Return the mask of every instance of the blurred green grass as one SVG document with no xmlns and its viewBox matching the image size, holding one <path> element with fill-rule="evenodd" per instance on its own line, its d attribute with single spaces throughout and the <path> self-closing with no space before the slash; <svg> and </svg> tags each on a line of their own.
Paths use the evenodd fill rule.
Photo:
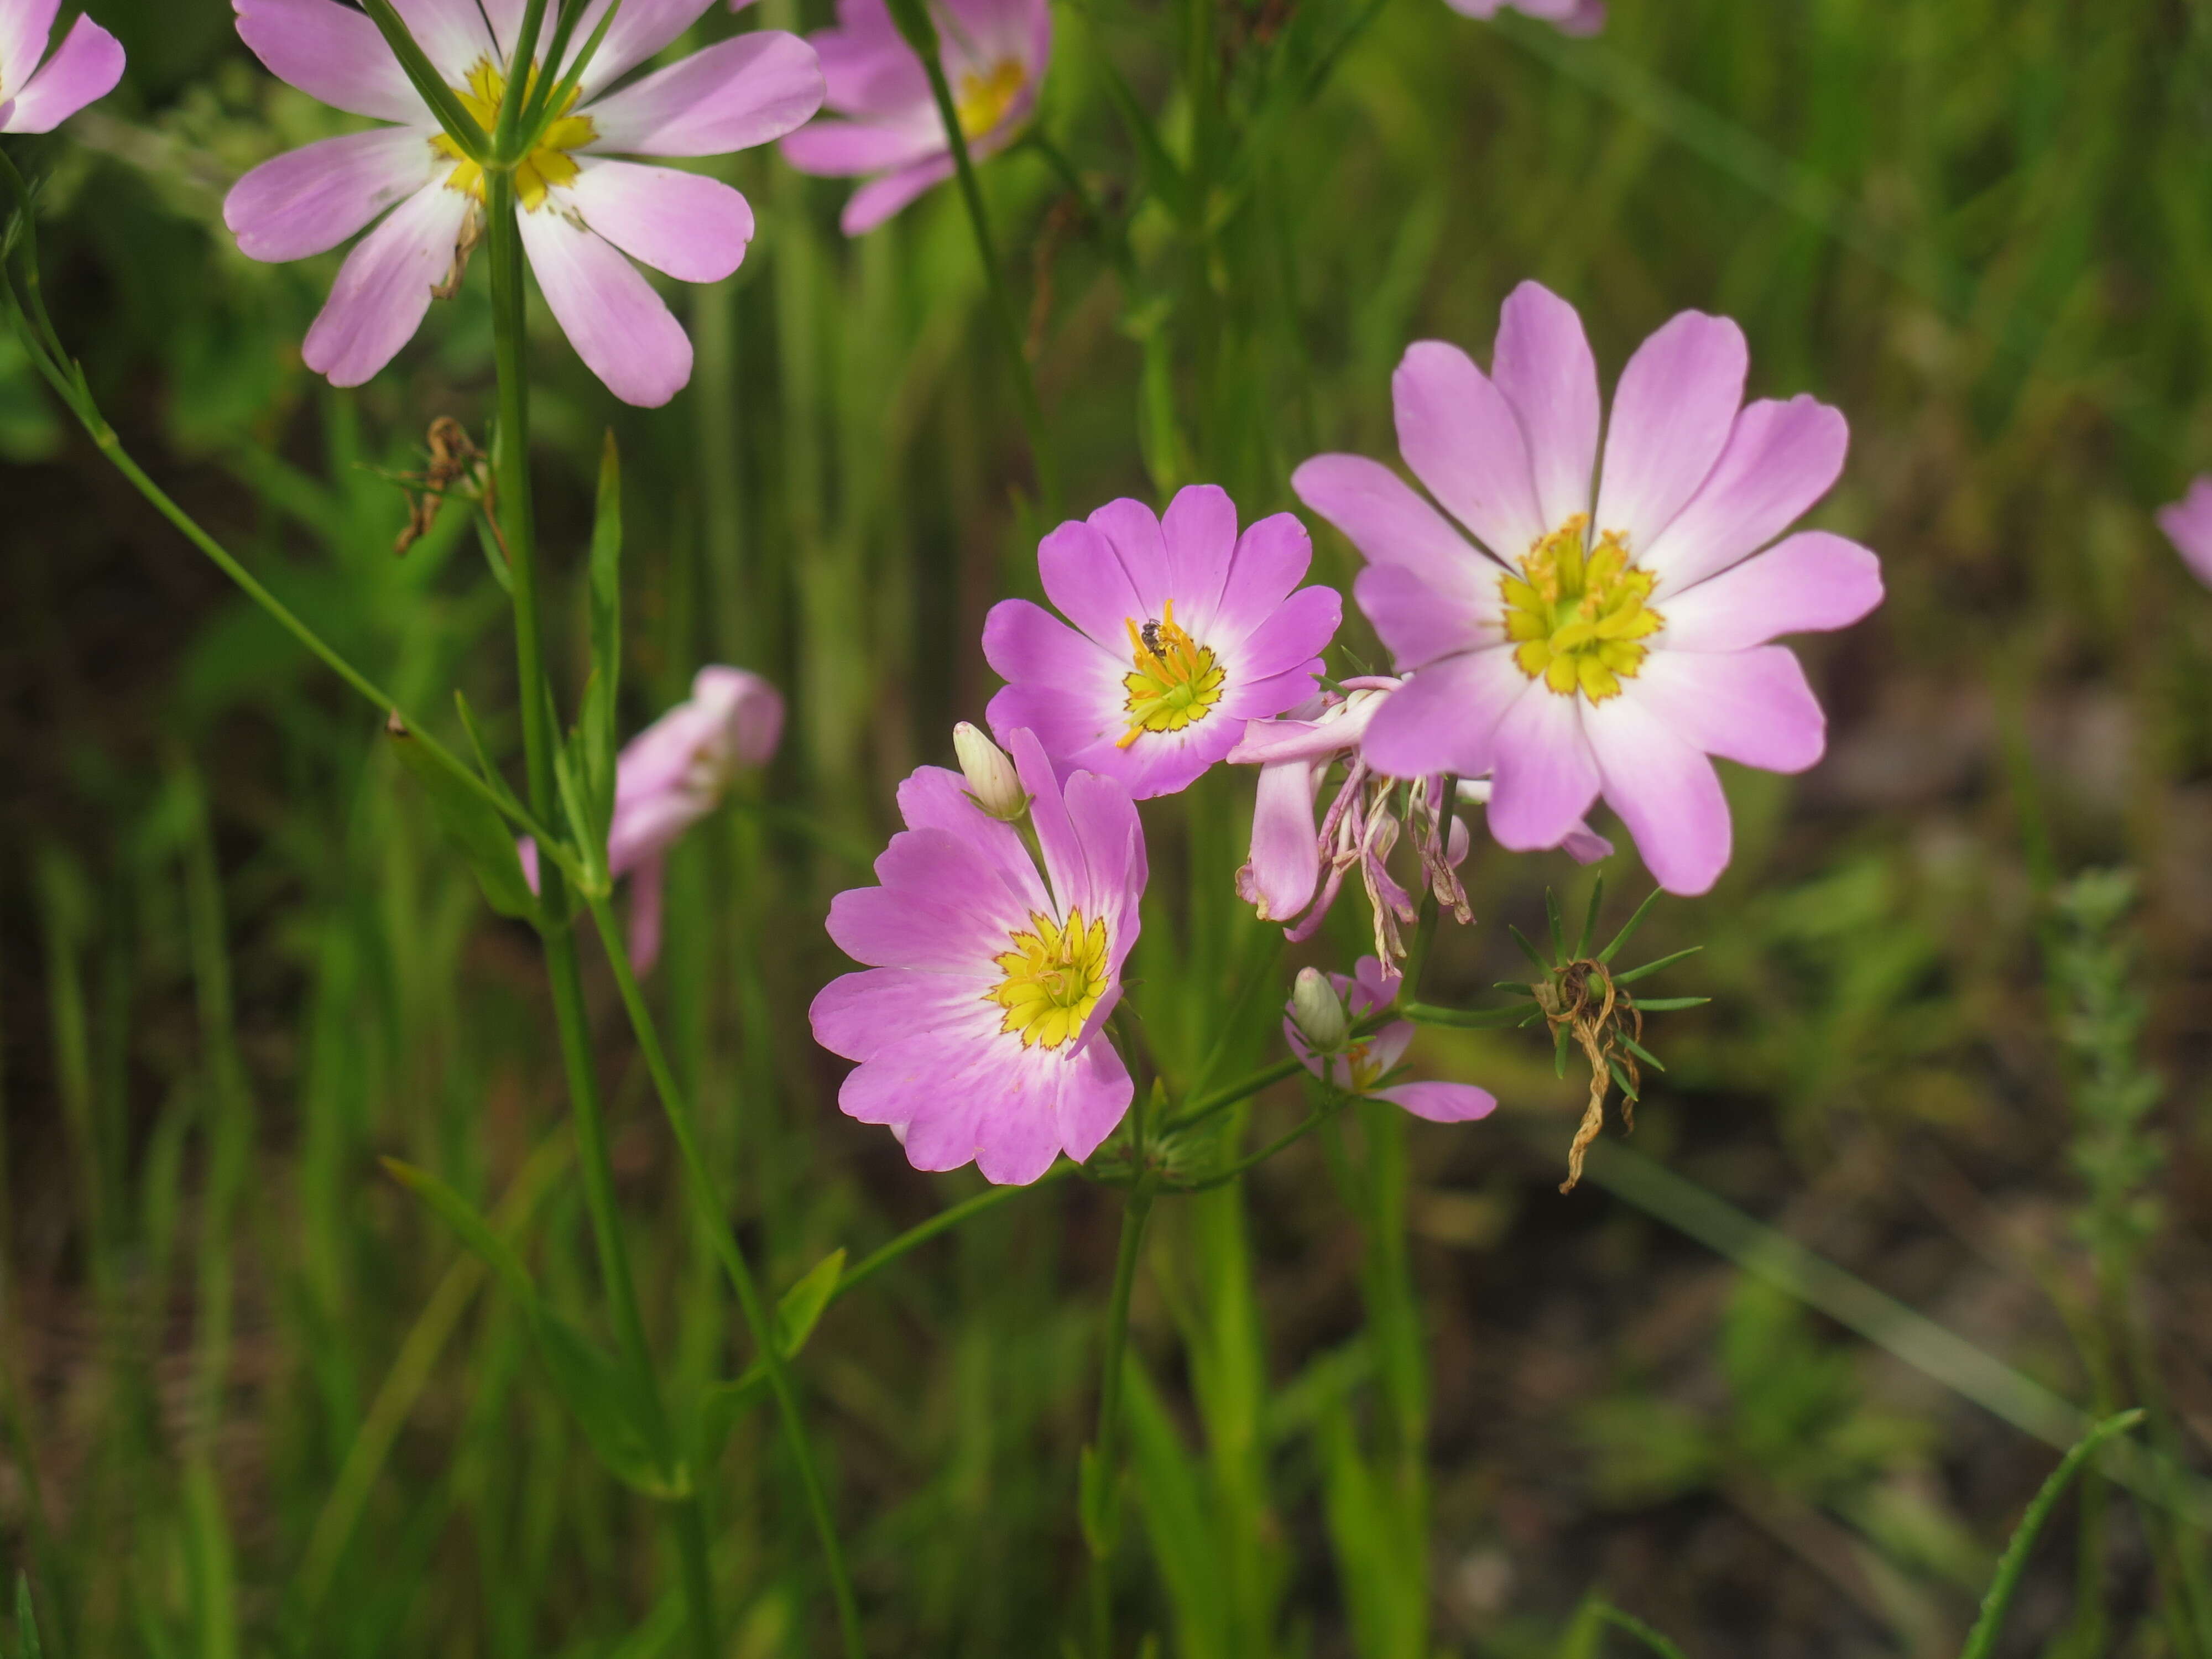
<svg viewBox="0 0 2212 1659">
<path fill-rule="evenodd" d="M 1832 715 L 1829 761 L 1802 781 L 1733 775 L 1737 862 L 1712 897 L 1662 907 L 1648 936 L 1715 1005 L 1668 1022 L 1672 1072 L 1649 1092 L 1643 1147 L 2069 1397 L 2126 1404 L 2150 1386 L 2072 1225 L 2076 1066 L 2043 979 L 2042 906 L 2057 876 L 2125 864 L 2148 901 L 2135 923 L 2164 1086 L 2160 1227 L 2123 1289 L 2172 1401 L 2172 1445 L 2202 1467 L 2209 1320 L 2202 1111 L 2212 971 L 2212 610 L 2155 533 L 2149 509 L 2212 459 L 2202 392 L 2212 325 L 2212 19 L 2179 0 L 1615 0 L 1607 33 L 1568 42 L 1398 0 L 1220 204 L 1204 248 L 1153 208 L 1133 225 L 1142 304 L 1072 228 L 1036 156 L 988 173 L 1072 506 L 1221 482 L 1249 518 L 1287 505 L 1290 468 L 1325 447 L 1388 454 L 1390 368 L 1428 335 L 1486 352 L 1503 294 L 1526 276 L 1580 307 L 1607 371 L 1685 307 L 1726 311 L 1753 341 L 1753 392 L 1814 391 L 1852 422 L 1853 454 L 1820 520 L 1878 549 L 1890 602 L 1871 623 L 1808 651 Z M 646 1507 L 611 1486 L 534 1380 L 525 1336 L 496 1298 L 468 1302 L 319 1586 L 299 1570 L 371 1406 L 455 1248 L 375 1170 L 391 1154 L 490 1204 L 555 1132 L 560 1097 L 528 941 L 495 925 L 378 753 L 371 726 L 46 413 L 15 359 L 0 355 L 10 604 L 0 622 L 0 1013 L 5 1013 L 7 1404 L 0 1527 L 34 1573 L 64 1652 L 645 1654 L 673 1638 Z M 835 232 L 839 191 L 759 154 L 734 158 L 762 233 L 730 285 L 684 296 L 701 368 L 668 410 L 620 410 L 548 333 L 538 390 L 558 656 L 574 689 L 586 653 L 579 565 L 601 425 L 611 422 L 635 482 L 631 723 L 665 704 L 702 660 L 732 660 L 790 693 L 772 775 L 678 857 L 656 994 L 681 1068 L 779 1288 L 837 1245 L 863 1251 L 965 1191 L 834 1109 L 836 1066 L 811 1048 L 804 1010 L 840 966 L 818 927 L 890 822 L 890 788 L 991 686 L 975 644 L 988 605 L 1031 589 L 1039 530 L 967 228 L 940 191 L 888 231 L 848 245 Z M 1610 1198 L 1553 1192 L 1577 1093 L 1537 1046 L 1432 1035 L 1427 1058 L 1504 1100 L 1501 1121 L 1409 1136 L 1414 1267 L 1430 1334 L 1434 1537 L 1411 1576 L 1445 1652 L 1547 1653 L 1593 1582 L 1697 1652 L 1947 1653 L 2047 1455 Z M 334 128 L 235 45 L 221 0 L 106 0 L 95 8 L 132 53 L 125 90 L 74 131 L 10 152 L 46 171 L 50 293 L 105 404 L 158 471 L 276 589 L 405 699 L 507 707 L 497 597 L 460 524 L 395 560 L 404 471 L 433 415 L 481 426 L 490 403 L 489 316 L 478 290 L 357 398 L 307 376 L 296 347 L 336 262 L 253 266 L 227 245 L 222 189 L 247 166 Z M 807 1354 L 876 1652 L 1051 1651 L 1081 1557 L 1071 1524 L 1112 1216 L 1077 1192 L 994 1212 L 833 1314 Z M 1235 1594 L 1212 1601 L 1132 1550 L 1126 1591 L 1173 1652 L 1374 1654 L 1388 1607 L 1345 1594 L 1358 1526 L 1343 1453 L 1375 1408 L 1355 1236 L 1319 1149 L 1269 1167 L 1243 1210 L 1194 1206 L 1139 1298 L 1146 1531 L 1227 1537 Z M 694 1394 L 742 1356 L 609 999 L 605 1074 L 655 1332 Z M 816 1652 L 814 1561 L 774 1435 L 740 1422 L 715 1474 L 720 1568 L 744 1655 Z M 2063 1651 L 2195 1651 L 2173 1607 L 2177 1545 L 2093 1487 L 2075 1548 L 2104 1571 L 2075 1607 L 2056 1564 L 2017 1616 Z M 1091 56 L 1107 54 L 1189 143 L 1177 10 L 1062 7 L 1047 125 L 1096 189 L 1137 176 Z M 1559 862 L 1478 854 L 1469 885 L 1484 925 L 1446 939 L 1437 970 L 1471 997 L 1516 963 Z M 574 1192 L 557 1183 L 528 1224 L 543 1281 L 588 1305 L 592 1269 Z M 1160 842 L 1170 872 L 1219 863 L 1242 835 L 1243 790 L 1224 781 Z M 211 1295 L 235 1276 L 231 1352 L 209 1386 Z M 1270 13 L 1212 14 L 1225 58 Z M 219 1150 L 251 1122 L 233 1211 Z M 1348 580 L 1348 550 L 1318 536 L 1318 574 Z M 763 0 L 769 21 L 813 25 L 792 0 Z"/>
</svg>

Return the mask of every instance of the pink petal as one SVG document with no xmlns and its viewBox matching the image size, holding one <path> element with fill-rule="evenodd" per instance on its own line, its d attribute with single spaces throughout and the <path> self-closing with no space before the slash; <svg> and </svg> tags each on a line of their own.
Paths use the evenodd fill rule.
<svg viewBox="0 0 2212 1659">
<path fill-rule="evenodd" d="M 817 52 L 825 76 L 828 107 L 862 117 L 921 118 L 941 141 L 943 131 L 936 118 L 927 77 L 920 60 L 898 33 L 883 0 L 838 0 L 839 27 L 816 32 L 808 38 Z"/>
<path fill-rule="evenodd" d="M 1002 600 L 988 613 L 981 639 L 985 659 L 994 672 L 1011 684 L 1035 683 L 1077 696 L 1098 706 L 1097 735 L 1120 735 L 1127 723 L 1121 717 L 1127 696 L 1120 681 L 1129 670 L 1127 660 L 1110 656 L 1103 647 L 1026 599 Z"/>
<path fill-rule="evenodd" d="M 664 155 L 711 155 L 726 154 L 773 141 L 799 128 L 819 109 L 824 91 L 821 69 L 812 48 L 793 34 L 757 30 L 717 43 L 588 106 L 586 112 L 596 127 L 593 150 Z"/>
<path fill-rule="evenodd" d="M 587 103 L 604 89 L 675 42 L 711 5 L 714 0 L 625 0 L 580 82 L 581 99 Z M 580 51 L 604 15 L 611 0 L 592 0 L 574 33 L 572 52 Z"/>
<path fill-rule="evenodd" d="M 1632 553 L 1649 550 L 1699 489 L 1727 446 L 1741 402 L 1748 353 L 1741 331 L 1733 321 L 1692 311 L 1678 314 L 1646 340 L 1630 360 L 1616 391 L 1606 444 L 1595 528 L 1626 532 Z"/>
<path fill-rule="evenodd" d="M 2159 524 L 2193 574 L 2203 582 L 2212 586 L 2212 477 L 2200 476 L 2193 480 L 2184 500 L 2161 509 L 2156 517 Z"/>
<path fill-rule="evenodd" d="M 1140 821 L 1128 792 L 1112 778 L 1081 771 L 1068 780 L 1063 798 L 1068 817 L 1084 858 L 1085 888 L 1069 902 L 1092 918 L 1103 918 L 1109 927 L 1109 962 L 1116 976 L 1140 930 L 1139 902 L 1148 878 L 1147 854 Z"/>
<path fill-rule="evenodd" d="M 1207 725 L 1222 719 L 1234 731 L 1230 741 L 1214 751 L 1214 758 L 1223 758 L 1241 742 L 1243 725 L 1250 720 L 1272 719 L 1306 702 L 1317 692 L 1319 678 L 1326 668 L 1322 659 L 1318 656 L 1296 662 L 1290 669 L 1260 678 L 1241 681 L 1227 690 L 1207 719 Z M 1330 590 L 1311 589 L 1304 591 L 1327 594 Z"/>
<path fill-rule="evenodd" d="M 451 85 L 460 85 L 478 63 L 501 61 L 501 55 L 476 0 L 392 0 L 393 6 L 416 42 Z M 389 47 L 379 47 L 389 55 Z"/>
<path fill-rule="evenodd" d="M 627 947 L 632 968 L 641 975 L 649 972 L 657 961 L 662 942 L 665 881 L 665 861 L 656 856 L 635 868 L 629 879 L 629 914 Z"/>
<path fill-rule="evenodd" d="M 1598 769 L 1583 732 L 1581 697 L 1559 695 L 1532 681 L 1528 690 L 1500 720 L 1495 739 L 1496 763 L 1487 817 L 1492 836 L 1503 847 L 1519 852 L 1555 848 L 1571 835 L 1597 799 L 1601 783 Z"/>
<path fill-rule="evenodd" d="M 1120 1054 L 1109 1042 L 1090 1041 L 1064 1074 L 1055 1121 L 1061 1150 L 1078 1162 L 1088 1159 L 1121 1122 L 1133 1098 L 1133 1083 Z"/>
<path fill-rule="evenodd" d="M 122 77 L 125 64 L 124 50 L 115 37 L 88 17 L 80 16 L 62 45 L 15 96 L 7 112 L 4 131 L 26 134 L 46 133 L 82 108 L 112 91 Z M 7 70 L 7 60 L 0 58 L 0 74 Z"/>
<path fill-rule="evenodd" d="M 1669 599 L 1664 605 L 1665 630 L 1655 643 L 1668 652 L 1727 652 L 1742 650 L 1790 633 L 1840 629 L 1861 619 L 1881 602 L 1884 593 L 1879 560 L 1869 550 L 1827 532 L 1804 532 Z"/>
<path fill-rule="evenodd" d="M 580 212 L 587 226 L 631 258 L 679 280 L 695 283 L 717 283 L 732 274 L 743 261 L 755 228 L 752 211 L 741 192 L 715 179 L 667 168 L 597 159 L 583 162 L 578 178 L 561 193 L 564 202 Z"/>
<path fill-rule="evenodd" d="M 1657 574 L 1656 602 L 1742 560 L 1784 532 L 1831 489 L 1843 465 L 1848 447 L 1848 427 L 1838 411 L 1802 395 L 1786 403 L 1759 401 L 1747 406 L 1735 421 L 1728 445 L 1705 484 L 1662 535 L 1641 549 L 1638 561 Z"/>
<path fill-rule="evenodd" d="M 898 169 L 944 152 L 940 130 L 876 125 L 824 118 L 815 120 L 781 140 L 780 152 L 787 164 L 800 172 L 820 176 L 854 176 Z"/>
<path fill-rule="evenodd" d="M 1417 1081 L 1376 1090 L 1371 1097 L 1399 1106 L 1414 1115 L 1431 1121 L 1449 1123 L 1474 1121 L 1488 1115 L 1497 1106 L 1495 1096 L 1476 1086 L 1431 1081 Z"/>
<path fill-rule="evenodd" d="M 1493 646 L 1504 640 L 1502 592 L 1498 584 L 1504 573 L 1485 557 L 1480 566 L 1492 574 L 1489 592 L 1468 592 L 1457 584 L 1441 591 L 1424 574 L 1401 566 L 1371 565 L 1358 573 L 1353 584 L 1354 599 L 1392 654 L 1394 665 L 1401 671 L 1417 670 L 1448 657 Z"/>
<path fill-rule="evenodd" d="M 1527 553 L 1549 530 L 1539 510 L 1526 440 L 1514 411 L 1498 388 L 1458 347 L 1438 342 L 1419 342 L 1408 349 L 1392 380 L 1401 450 L 1412 471 L 1439 503 L 1492 552 L 1510 562 Z"/>
<path fill-rule="evenodd" d="M 258 260 L 281 263 L 325 252 L 352 237 L 395 203 L 422 188 L 441 167 L 441 159 L 423 133 L 400 126 L 326 139 L 276 157 L 249 172 L 233 189 L 224 203 L 224 218 L 245 255 Z"/>
<path fill-rule="evenodd" d="M 1218 604 L 1213 609 L 1205 637 L 1225 641 L 1249 637 L 1276 615 L 1311 567 L 1312 542 L 1304 525 L 1292 514 L 1277 514 L 1253 523 L 1237 538 Z"/>
<path fill-rule="evenodd" d="M 958 1028 L 986 1039 L 1002 1022 L 1003 1011 L 987 999 L 998 982 L 995 973 L 969 977 L 890 969 L 873 969 L 835 979 L 815 997 L 808 1014 L 815 1039 L 823 1048 L 849 1060 L 866 1060 L 898 1041 Z"/>
<path fill-rule="evenodd" d="M 1819 761 L 1825 749 L 1826 718 L 1794 653 L 1781 646 L 1764 646 L 1723 654 L 1655 651 L 1624 693 L 1645 706 L 1682 741 L 1711 754 L 1769 771 L 1801 773 Z"/>
<path fill-rule="evenodd" d="M 1165 539 L 1161 523 L 1144 502 L 1130 498 L 1119 498 L 1093 511 L 1087 521 L 1104 538 L 1125 574 L 1140 609 L 1131 614 L 1139 620 L 1163 618 L 1168 598 L 1174 592 Z M 1108 638 L 1118 641 L 1122 634 L 1118 627 Z"/>
<path fill-rule="evenodd" d="M 1297 670 L 1325 650 L 1341 625 L 1342 598 L 1332 588 L 1316 586 L 1299 590 L 1274 605 L 1270 615 L 1238 643 L 1224 640 L 1219 628 L 1200 637 L 1207 642 L 1222 641 L 1217 648 L 1237 681 L 1248 684 Z M 1283 713 L 1312 690 L 1288 702 L 1279 702 L 1263 713 L 1248 712 L 1247 718 L 1263 718 Z"/>
<path fill-rule="evenodd" d="M 1239 538 L 1237 508 L 1225 491 L 1214 485 L 1193 485 L 1178 490 L 1160 520 L 1162 543 L 1165 551 L 1165 586 L 1176 599 L 1178 622 L 1203 641 L 1211 639 L 1232 564 L 1237 561 Z M 1310 548 L 1286 583 L 1263 602 L 1255 601 L 1261 615 L 1270 611 L 1296 585 L 1310 559 Z M 1274 573 L 1258 562 L 1248 579 L 1259 587 L 1267 586 Z M 1299 542 L 1305 541 L 1304 527 L 1292 520 Z"/>
<path fill-rule="evenodd" d="M 955 164 L 947 152 L 868 182 L 854 193 L 840 216 L 840 229 L 848 237 L 861 236 L 884 222 L 922 194 L 954 176 Z"/>
<path fill-rule="evenodd" d="M 308 367 L 342 387 L 362 385 L 386 365 L 418 329 L 429 307 L 433 288 L 447 278 L 471 198 L 439 183 L 427 186 L 398 207 L 349 253 L 325 305 L 303 342 L 302 356 Z"/>
<path fill-rule="evenodd" d="M 1294 472 L 1291 486 L 1303 502 L 1337 527 L 1372 564 L 1404 566 L 1438 587 L 1464 586 L 1470 592 L 1486 584 L 1492 592 L 1500 567 L 1467 541 L 1455 527 L 1388 467 L 1366 457 L 1329 453 L 1309 459 Z"/>
<path fill-rule="evenodd" d="M 1418 778 L 1446 772 L 1473 778 L 1489 772 L 1495 762 L 1495 732 L 1506 712 L 1534 683 L 1513 663 L 1511 649 L 1498 647 L 1451 658 L 1421 670 L 1389 696 L 1375 715 L 1361 746 L 1364 757 L 1378 770 L 1401 778 Z"/>
<path fill-rule="evenodd" d="M 0 102 L 18 94 L 46 55 L 60 0 L 0 0 Z"/>
<path fill-rule="evenodd" d="M 1624 694 L 1584 711 L 1584 728 L 1603 775 L 1605 799 L 1623 818 L 1650 874 L 1670 892 L 1693 897 L 1710 890 L 1729 861 L 1733 840 L 1728 805 L 1711 763 L 1701 751 L 1682 739 L 1643 700 Z"/>
<path fill-rule="evenodd" d="M 1288 922 L 1298 916 L 1311 901 L 1319 878 L 1320 863 L 1314 811 L 1315 767 L 1306 763 L 1289 762 L 1261 767 L 1257 784 L 1249 861 L 1239 879 L 1240 896 L 1256 906 L 1259 920 Z"/>
<path fill-rule="evenodd" d="M 1492 370 L 1497 386 L 1514 410 L 1527 437 L 1540 519 L 1547 526 L 1557 527 L 1576 514 L 1589 512 L 1601 417 L 1596 365 L 1575 307 L 1536 283 L 1523 282 L 1504 304 Z"/>
<path fill-rule="evenodd" d="M 1028 927 L 1029 908 L 1020 904 L 993 860 L 957 836 L 939 829 L 896 834 L 875 866 L 882 885 L 846 890 L 834 896 L 826 925 L 831 938 L 846 954 L 866 965 L 969 976 L 992 974 L 992 958 L 1006 949 L 1009 933 Z"/>
<path fill-rule="evenodd" d="M 1133 618 L 1140 623 L 1156 613 L 1147 611 L 1148 599 L 1141 597 L 1114 547 L 1097 525 L 1093 522 L 1072 521 L 1062 524 L 1042 538 L 1038 550 L 1039 573 L 1045 592 L 1057 610 L 1119 662 L 1126 648 L 1126 621 Z"/>
<path fill-rule="evenodd" d="M 524 246 L 546 304 L 586 365 L 623 401 L 642 408 L 665 404 L 690 380 L 694 356 L 688 337 L 661 298 L 631 264 L 611 244 L 555 211 L 524 211 L 518 216 Z"/>
<path fill-rule="evenodd" d="M 365 15 L 330 0 L 234 0 L 239 35 L 274 75 L 321 102 L 353 113 L 428 128 L 435 124 L 376 27 Z"/>
</svg>

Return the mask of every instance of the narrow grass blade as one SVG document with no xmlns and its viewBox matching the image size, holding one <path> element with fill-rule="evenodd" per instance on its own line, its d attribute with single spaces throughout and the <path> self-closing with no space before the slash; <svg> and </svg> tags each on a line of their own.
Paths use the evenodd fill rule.
<svg viewBox="0 0 2212 1659">
<path fill-rule="evenodd" d="M 1583 925 L 1574 949 L 1577 959 L 1586 957 L 1590 948 L 1602 903 L 1605 890 L 1604 879 L 1601 874 L 1595 878 Z"/>
<path fill-rule="evenodd" d="M 1609 963 L 1638 929 L 1663 890 L 1655 888 L 1607 945 L 1599 952 L 1596 960 L 1602 963 Z"/>
<path fill-rule="evenodd" d="M 1638 981 L 1702 951 L 1705 946 L 1693 945 L 1613 976 L 1615 985 L 1625 985 Z"/>
</svg>

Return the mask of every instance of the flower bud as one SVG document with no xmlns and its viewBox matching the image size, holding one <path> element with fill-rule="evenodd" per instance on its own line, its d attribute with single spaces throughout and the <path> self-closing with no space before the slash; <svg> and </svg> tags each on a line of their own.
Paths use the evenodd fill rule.
<svg viewBox="0 0 2212 1659">
<path fill-rule="evenodd" d="M 954 727 L 955 750 L 974 801 L 987 815 L 1004 822 L 1018 822 L 1027 813 L 1030 802 L 1012 759 L 975 726 L 963 721 Z"/>
<path fill-rule="evenodd" d="M 1291 1018 L 1298 1029 L 1316 1052 L 1331 1053 L 1342 1046 L 1349 1032 L 1349 1018 L 1343 1000 L 1320 969 L 1307 966 L 1296 977 L 1291 1005 Z"/>
</svg>

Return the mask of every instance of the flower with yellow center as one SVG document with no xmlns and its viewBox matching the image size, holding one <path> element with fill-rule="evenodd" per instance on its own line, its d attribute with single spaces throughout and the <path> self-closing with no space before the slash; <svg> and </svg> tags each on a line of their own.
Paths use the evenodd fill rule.
<svg viewBox="0 0 2212 1659">
<path fill-rule="evenodd" d="M 1620 694 L 1621 678 L 1637 676 L 1649 648 L 1640 642 L 1662 629 L 1664 618 L 1647 604 L 1654 585 L 1653 574 L 1632 566 L 1626 538 L 1618 532 L 1603 532 L 1594 551 L 1586 548 L 1589 519 L 1577 514 L 1521 559 L 1521 575 L 1508 574 L 1500 578 L 1507 638 L 1517 642 L 1513 659 L 1523 672 L 1562 696 L 1580 693 L 1595 704 Z"/>
<path fill-rule="evenodd" d="M 1180 731 L 1204 719 L 1222 696 L 1227 674 L 1211 649 L 1200 646 L 1174 619 L 1173 599 L 1167 600 L 1164 618 L 1143 623 L 1125 619 L 1134 668 L 1123 679 L 1128 727 L 1116 745 L 1126 750 L 1145 733 Z"/>
<path fill-rule="evenodd" d="M 1000 1030 L 1007 1034 L 1018 1033 L 1024 1048 L 1056 1048 L 1080 1032 L 1109 983 L 1109 933 L 1103 917 L 1086 923 L 1080 908 L 1070 912 L 1064 924 L 1032 911 L 1033 931 L 1011 933 L 1012 949 L 994 958 L 1004 978 L 986 998 L 1006 1010 Z"/>
<path fill-rule="evenodd" d="M 967 70 L 961 76 L 954 106 L 963 137 L 972 143 L 996 129 L 1027 84 L 1027 70 L 1021 62 L 1010 58 L 999 61 L 984 75 Z"/>
<path fill-rule="evenodd" d="M 570 153 L 593 141 L 598 133 L 591 117 L 573 114 L 581 87 L 571 88 L 532 150 L 514 168 L 516 198 L 526 210 L 535 210 L 544 204 L 550 187 L 573 185 L 580 170 Z M 486 132 L 495 131 L 508 87 L 507 74 L 489 59 L 480 59 L 455 94 Z M 434 148 L 459 163 L 447 182 L 447 188 L 484 200 L 485 187 L 482 167 L 466 158 L 450 137 L 441 132 L 430 139 Z M 527 99 L 539 72 L 534 64 L 524 79 L 521 95 Z"/>
</svg>

